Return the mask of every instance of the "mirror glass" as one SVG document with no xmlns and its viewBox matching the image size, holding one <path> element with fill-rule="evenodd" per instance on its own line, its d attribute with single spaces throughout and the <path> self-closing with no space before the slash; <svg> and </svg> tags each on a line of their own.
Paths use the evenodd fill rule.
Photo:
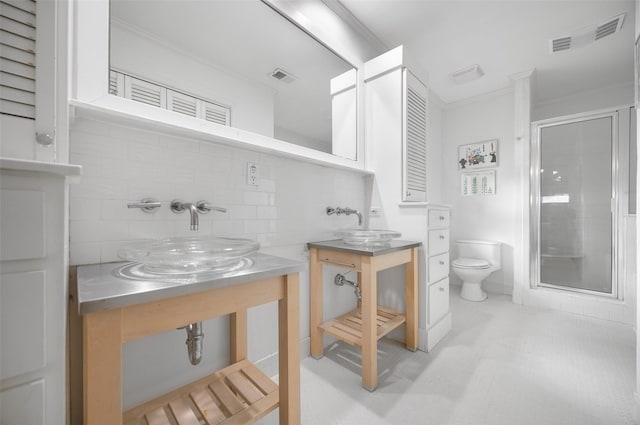
<svg viewBox="0 0 640 425">
<path fill-rule="evenodd" d="M 153 0 L 111 0 L 110 41 L 110 93 L 116 95 L 226 125 L 351 159 L 356 159 L 356 72 L 355 68 L 263 2 L 258 0 L 197 1 Z"/>
</svg>

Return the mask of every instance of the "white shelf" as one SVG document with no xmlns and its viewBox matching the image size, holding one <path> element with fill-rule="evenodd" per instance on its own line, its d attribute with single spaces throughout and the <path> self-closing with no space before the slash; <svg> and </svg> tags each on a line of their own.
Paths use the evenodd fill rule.
<svg viewBox="0 0 640 425">
<path fill-rule="evenodd" d="M 82 171 L 82 167 L 78 165 L 54 163 L 41 161 L 28 160 L 9 158 L 0 158 L 0 169 L 4 170 L 21 171 L 28 171 L 53 174 L 63 176 L 80 176 Z"/>
</svg>

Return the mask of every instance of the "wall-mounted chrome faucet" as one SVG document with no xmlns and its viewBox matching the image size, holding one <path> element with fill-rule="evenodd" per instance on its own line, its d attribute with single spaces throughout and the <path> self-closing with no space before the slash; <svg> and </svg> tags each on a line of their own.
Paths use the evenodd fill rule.
<svg viewBox="0 0 640 425">
<path fill-rule="evenodd" d="M 344 214 L 347 215 L 356 214 L 358 218 L 358 225 L 362 225 L 362 219 L 363 221 L 362 214 L 357 210 L 355 210 L 348 207 L 343 208 L 339 207 L 327 207 L 326 210 L 326 214 L 329 215 L 335 214 L 338 215 Z"/>
<path fill-rule="evenodd" d="M 213 210 L 224 212 L 228 211 L 224 208 L 210 205 L 207 201 L 201 200 L 196 203 L 184 202 L 180 199 L 176 199 L 171 202 L 171 211 L 178 214 L 188 210 L 190 214 L 190 230 L 198 230 L 199 224 L 198 214 L 205 214 Z"/>
</svg>

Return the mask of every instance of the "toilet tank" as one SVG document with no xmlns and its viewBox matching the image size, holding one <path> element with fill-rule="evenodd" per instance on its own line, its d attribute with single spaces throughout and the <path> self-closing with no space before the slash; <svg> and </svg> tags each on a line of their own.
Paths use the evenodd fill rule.
<svg viewBox="0 0 640 425">
<path fill-rule="evenodd" d="M 458 252 L 458 258 L 474 258 L 486 260 L 490 263 L 493 269 L 497 270 L 501 268 L 501 243 L 493 241 L 473 240 L 457 240 L 456 244 Z"/>
</svg>

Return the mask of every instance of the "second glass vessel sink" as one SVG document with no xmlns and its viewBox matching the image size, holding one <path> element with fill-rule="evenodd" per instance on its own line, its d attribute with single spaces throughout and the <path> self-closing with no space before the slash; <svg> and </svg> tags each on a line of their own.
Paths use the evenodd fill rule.
<svg viewBox="0 0 640 425">
<path fill-rule="evenodd" d="M 177 237 L 166 239 L 131 243 L 118 250 L 118 256 L 123 259 L 141 264 L 143 269 L 147 272 L 155 274 L 190 274 L 204 272 L 223 272 L 236 269 L 243 264 L 246 256 L 255 252 L 259 249 L 259 243 L 249 239 L 217 237 Z"/>
<path fill-rule="evenodd" d="M 387 244 L 392 240 L 400 237 L 402 233 L 393 230 L 371 229 L 346 229 L 335 233 L 339 237 L 347 244 L 356 245 L 375 246 Z"/>
</svg>

